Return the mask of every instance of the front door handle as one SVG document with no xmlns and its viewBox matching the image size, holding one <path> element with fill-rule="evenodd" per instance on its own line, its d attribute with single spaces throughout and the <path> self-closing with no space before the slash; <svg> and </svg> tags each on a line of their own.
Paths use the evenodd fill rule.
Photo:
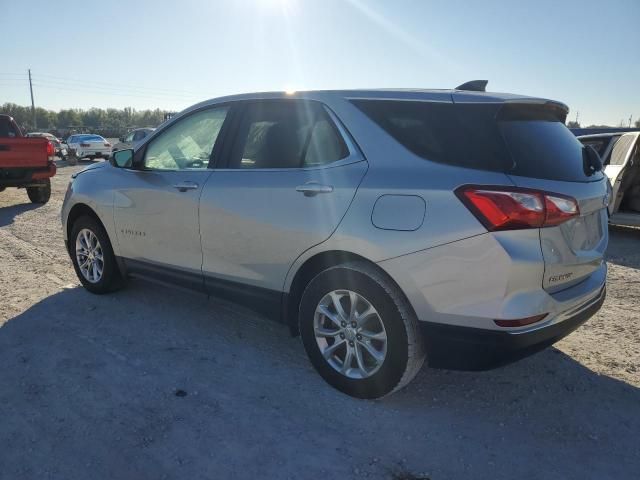
<svg viewBox="0 0 640 480">
<path fill-rule="evenodd" d="M 314 196 L 321 193 L 329 193 L 333 192 L 333 186 L 328 185 L 324 185 L 316 183 L 311 182 L 303 185 L 296 186 L 296 191 L 302 193 L 306 196 Z"/>
<path fill-rule="evenodd" d="M 185 192 L 188 190 L 194 190 L 198 188 L 199 186 L 197 183 L 189 181 L 185 181 L 174 185 L 172 186 L 181 192 Z"/>
</svg>

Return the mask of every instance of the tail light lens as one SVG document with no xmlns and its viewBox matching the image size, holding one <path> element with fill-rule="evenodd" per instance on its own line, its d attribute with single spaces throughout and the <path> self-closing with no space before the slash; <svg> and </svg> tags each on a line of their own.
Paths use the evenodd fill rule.
<svg viewBox="0 0 640 480">
<path fill-rule="evenodd" d="M 48 157 L 53 157 L 55 154 L 55 150 L 53 144 L 49 141 L 47 141 L 46 149 L 46 153 Z"/>
<path fill-rule="evenodd" d="M 567 196 L 529 189 L 510 187 L 462 186 L 455 191 L 456 195 L 489 231 L 540 228 L 558 225 L 580 214 L 576 199 Z"/>
<path fill-rule="evenodd" d="M 111 145 L 111 144 L 107 142 L 108 143 L 104 143 L 105 148 L 106 147 L 110 147 Z"/>
</svg>

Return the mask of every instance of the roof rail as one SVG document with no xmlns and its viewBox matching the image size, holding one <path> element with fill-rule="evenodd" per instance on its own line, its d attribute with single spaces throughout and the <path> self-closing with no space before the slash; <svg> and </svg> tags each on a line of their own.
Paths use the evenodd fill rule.
<svg viewBox="0 0 640 480">
<path fill-rule="evenodd" d="M 488 80 L 473 80 L 462 84 L 455 88 L 455 90 L 475 91 L 482 92 L 486 92 L 486 87 L 488 83 Z"/>
</svg>

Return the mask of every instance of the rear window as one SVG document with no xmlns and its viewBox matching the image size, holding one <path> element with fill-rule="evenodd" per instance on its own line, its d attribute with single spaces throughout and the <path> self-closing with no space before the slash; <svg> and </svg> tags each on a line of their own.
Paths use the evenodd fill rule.
<svg viewBox="0 0 640 480">
<path fill-rule="evenodd" d="M 75 140 L 75 141 L 84 142 L 103 142 L 106 140 L 102 137 L 97 135 L 79 135 Z"/>
<path fill-rule="evenodd" d="M 585 174 L 583 146 L 564 125 L 563 113 L 554 106 L 495 103 L 462 104 L 387 100 L 351 100 L 354 104 L 402 145 L 415 154 L 428 160 L 462 167 L 502 172 L 513 175 L 564 181 L 592 181 L 602 178 L 600 173 L 590 177 Z"/>
</svg>

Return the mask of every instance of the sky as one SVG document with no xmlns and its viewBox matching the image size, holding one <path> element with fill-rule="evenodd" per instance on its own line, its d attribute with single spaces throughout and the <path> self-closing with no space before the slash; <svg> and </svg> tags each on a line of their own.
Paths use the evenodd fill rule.
<svg viewBox="0 0 640 480">
<path fill-rule="evenodd" d="M 452 88 L 471 79 L 489 79 L 488 90 L 552 98 L 569 104 L 571 121 L 579 115 L 580 124 L 617 124 L 640 118 L 640 0 L 577 1 L 567 0 L 510 1 L 368 0 L 156 0 L 152 1 L 112 0 L 108 2 L 64 0 L 0 0 L 0 24 L 5 44 L 0 54 L 0 103 L 30 104 L 27 70 L 32 70 L 36 106 L 57 110 L 64 108 L 157 108 L 178 111 L 198 101 L 234 93 L 281 90 L 364 88 Z"/>
</svg>

